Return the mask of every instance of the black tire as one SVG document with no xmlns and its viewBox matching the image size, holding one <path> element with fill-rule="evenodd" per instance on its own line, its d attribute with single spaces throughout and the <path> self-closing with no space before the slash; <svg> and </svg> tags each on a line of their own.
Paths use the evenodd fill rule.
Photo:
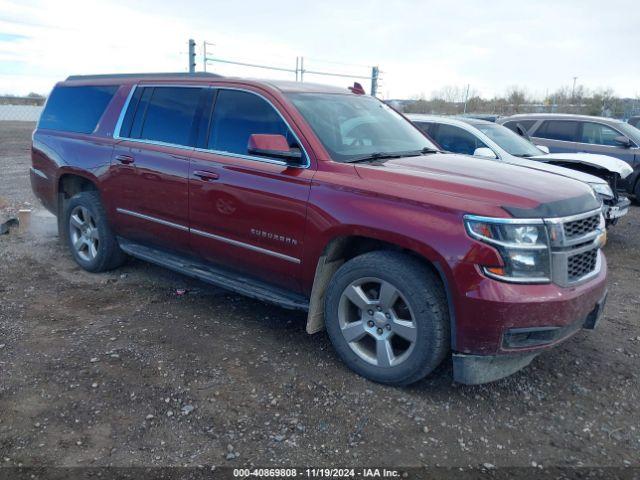
<svg viewBox="0 0 640 480">
<path fill-rule="evenodd" d="M 634 190 L 635 200 L 636 205 L 640 205 L 640 180 L 639 178 L 636 182 Z"/>
<path fill-rule="evenodd" d="M 127 256 L 120 248 L 114 234 L 107 221 L 106 213 L 100 199 L 99 191 L 86 191 L 77 194 L 70 199 L 65 206 L 63 222 L 68 247 L 75 261 L 85 270 L 96 273 L 113 269 L 118 267 L 126 261 Z M 85 208 L 89 213 L 93 229 L 97 231 L 98 239 L 95 244 L 95 255 L 84 254 L 74 247 L 74 237 L 71 224 L 74 212 L 78 212 Z M 74 227 L 76 232 L 80 230 Z"/>
<path fill-rule="evenodd" d="M 325 296 L 325 321 L 327 332 L 337 353 L 349 368 L 366 378 L 376 382 L 399 386 L 411 384 L 423 378 L 434 370 L 446 356 L 450 348 L 450 323 L 446 298 L 442 283 L 436 274 L 419 260 L 406 254 L 392 251 L 374 251 L 357 257 L 343 264 L 334 275 Z M 355 352 L 343 335 L 338 313 L 347 311 L 341 301 L 345 289 L 362 279 L 374 277 L 392 285 L 402 297 L 401 301 L 412 311 L 415 340 L 411 349 L 407 349 L 404 361 L 398 364 L 384 367 L 372 364 Z M 378 334 L 383 335 L 385 325 L 378 325 L 383 328 L 375 328 Z M 356 316 L 365 314 L 363 310 L 356 307 Z"/>
</svg>

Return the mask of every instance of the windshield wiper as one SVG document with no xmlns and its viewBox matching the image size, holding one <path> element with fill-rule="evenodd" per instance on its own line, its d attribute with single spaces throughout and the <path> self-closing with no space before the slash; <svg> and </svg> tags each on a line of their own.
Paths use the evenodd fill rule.
<svg viewBox="0 0 640 480">
<path fill-rule="evenodd" d="M 368 161 L 383 160 L 396 158 L 416 156 L 437 153 L 444 153 L 443 151 L 429 147 L 424 147 L 423 149 L 415 151 L 391 152 L 376 152 L 347 160 L 346 163 L 355 163 Z"/>
<path fill-rule="evenodd" d="M 424 155 L 428 154 L 441 153 L 446 153 L 446 152 L 442 150 L 436 149 L 429 147 L 424 147 L 424 148 L 420 150 L 420 154 Z"/>
<path fill-rule="evenodd" d="M 521 158 L 530 158 L 534 156 L 535 155 L 525 153 L 523 154 L 514 154 L 514 156 Z"/>
<path fill-rule="evenodd" d="M 389 152 L 375 152 L 370 154 L 369 154 L 347 160 L 345 161 L 348 163 L 355 163 L 368 161 L 372 161 L 384 159 L 400 158 L 407 155 L 405 152 L 395 152 L 397 153 Z"/>
</svg>

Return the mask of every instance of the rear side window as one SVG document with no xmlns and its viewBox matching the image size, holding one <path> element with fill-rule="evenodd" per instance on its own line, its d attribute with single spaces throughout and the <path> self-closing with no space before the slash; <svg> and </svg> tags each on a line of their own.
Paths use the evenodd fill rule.
<svg viewBox="0 0 640 480">
<path fill-rule="evenodd" d="M 193 131 L 192 126 L 204 89 L 187 87 L 146 87 L 136 89 L 125 115 L 120 133 L 121 137 L 161 142 L 171 144 L 188 146 L 194 143 Z"/>
<path fill-rule="evenodd" d="M 103 113 L 119 86 L 62 86 L 54 89 L 47 102 L 39 123 L 39 128 L 71 132 L 80 133 L 93 133 Z"/>
<path fill-rule="evenodd" d="M 535 124 L 536 120 L 521 120 L 519 121 L 510 121 L 503 124 L 503 125 L 516 133 L 518 133 L 517 127 L 519 123 L 527 132 L 528 132 L 534 124 Z"/>
<path fill-rule="evenodd" d="M 578 134 L 579 122 L 573 121 L 548 120 L 543 122 L 541 126 L 535 131 L 534 137 L 556 140 L 576 142 Z"/>
<path fill-rule="evenodd" d="M 217 95 L 212 118 L 207 148 L 212 150 L 247 155 L 249 137 L 253 134 L 279 134 L 286 137 L 291 148 L 299 147 L 285 122 L 271 105 L 264 99 L 252 93 L 232 90 L 220 90 Z"/>
</svg>

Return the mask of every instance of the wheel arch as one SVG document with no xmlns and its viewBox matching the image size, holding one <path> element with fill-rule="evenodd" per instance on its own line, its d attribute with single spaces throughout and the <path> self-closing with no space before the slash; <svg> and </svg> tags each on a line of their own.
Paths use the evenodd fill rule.
<svg viewBox="0 0 640 480">
<path fill-rule="evenodd" d="M 451 346 L 455 348 L 455 310 L 448 267 L 443 257 L 426 245 L 407 239 L 392 242 L 384 240 L 375 234 L 356 234 L 352 235 L 339 235 L 332 238 L 328 241 L 318 259 L 312 285 L 306 327 L 307 333 L 311 334 L 316 333 L 324 329 L 324 296 L 331 279 L 340 266 L 350 259 L 365 253 L 378 250 L 390 250 L 404 253 L 418 260 L 432 270 L 441 281 L 446 296 L 451 328 Z"/>
<path fill-rule="evenodd" d="M 70 168 L 61 170 L 56 182 L 56 212 L 58 223 L 58 230 L 61 241 L 66 241 L 66 231 L 63 227 L 65 207 L 66 203 L 75 195 L 84 191 L 99 191 L 97 178 L 83 170 Z"/>
</svg>

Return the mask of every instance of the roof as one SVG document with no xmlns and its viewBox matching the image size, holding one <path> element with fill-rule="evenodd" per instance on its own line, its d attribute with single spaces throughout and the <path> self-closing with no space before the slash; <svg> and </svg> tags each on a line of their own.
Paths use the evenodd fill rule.
<svg viewBox="0 0 640 480">
<path fill-rule="evenodd" d="M 575 120 L 580 120 L 585 121 L 589 120 L 594 121 L 617 123 L 624 123 L 619 120 L 613 118 L 593 116 L 575 114 L 555 113 L 526 113 L 524 114 L 517 114 L 507 117 L 501 118 L 500 121 L 508 121 L 512 119 L 523 119 L 528 118 L 533 120 L 550 119 Z"/>
<path fill-rule="evenodd" d="M 495 122 L 462 116 L 448 116 L 440 115 L 418 114 L 405 114 L 411 121 L 420 121 L 429 122 L 446 123 L 454 125 L 456 124 L 463 123 L 474 125 L 495 125 Z"/>
<path fill-rule="evenodd" d="M 344 88 L 314 83 L 278 80 L 270 80 L 250 78 L 228 77 L 208 72 L 197 72 L 193 73 L 179 72 L 165 72 L 163 73 L 135 73 L 113 74 L 83 75 L 72 75 L 66 78 L 65 82 L 88 84 L 100 82 L 115 84 L 121 82 L 134 83 L 138 81 L 166 81 L 177 82 L 181 81 L 190 82 L 200 82 L 223 81 L 227 83 L 252 84 L 258 86 L 267 86 L 285 93 L 329 93 L 350 94 L 346 84 Z"/>
</svg>

